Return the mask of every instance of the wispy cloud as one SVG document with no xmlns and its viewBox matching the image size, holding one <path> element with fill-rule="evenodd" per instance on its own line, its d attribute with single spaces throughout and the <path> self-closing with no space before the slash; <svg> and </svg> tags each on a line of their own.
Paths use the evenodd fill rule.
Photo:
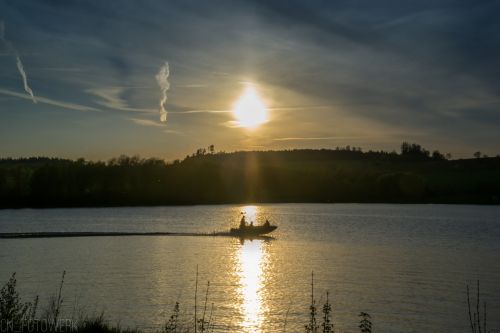
<svg viewBox="0 0 500 333">
<path fill-rule="evenodd" d="M 221 125 L 229 128 L 238 128 L 242 127 L 240 123 L 238 121 L 232 120 L 228 120 L 230 121 L 226 121 L 222 123 L 221 124 Z"/>
<path fill-rule="evenodd" d="M 299 110 L 304 111 L 302 110 L 322 109 L 330 109 L 337 105 L 305 105 L 301 106 L 287 106 L 269 107 L 268 110 L 273 111 L 288 111 Z"/>
<path fill-rule="evenodd" d="M 58 93 L 45 92 L 45 96 L 88 105 L 110 113 L 109 118 L 123 120 L 112 129 L 121 133 L 119 125 L 134 127 L 145 135 L 156 136 L 168 127 L 146 127 L 160 124 L 158 114 L 161 91 L 154 76 L 168 58 L 171 72 L 166 110 L 173 129 L 182 131 L 185 141 L 167 140 L 161 144 L 144 147 L 154 154 L 164 154 L 166 150 L 179 152 L 200 142 L 216 142 L 225 149 L 231 144 L 239 144 L 239 137 L 250 137 L 265 136 L 258 143 L 272 148 L 303 146 L 318 147 L 339 143 L 389 149 L 394 142 L 413 140 L 427 146 L 443 143 L 455 155 L 468 151 L 469 147 L 491 154 L 497 154 L 500 137 L 500 113 L 496 109 L 499 83 L 500 53 L 498 16 L 500 1 L 452 1 L 416 2 L 410 6 L 398 1 L 357 3 L 348 1 L 294 1 L 293 5 L 268 0 L 220 1 L 221 7 L 200 0 L 190 7 L 175 3 L 152 2 L 145 6 L 132 1 L 116 12 L 113 2 L 90 0 L 92 5 L 65 6 L 42 1 L 0 1 L 0 10 L 7 23 L 5 37 L 17 46 L 36 98 L 39 83 Z M 239 94 L 240 83 L 248 79 L 258 83 L 269 110 L 270 122 L 253 133 L 223 126 L 236 127 L 231 113 L 230 106 Z M 28 95 L 23 89 L 15 58 L 0 41 L 0 61 L 12 70 L 0 75 L 0 87 Z M 114 154 L 135 139 L 124 134 L 119 147 L 114 140 L 88 143 L 90 149 L 101 151 L 103 145 Z M 0 93 L 2 97 L 16 99 L 16 103 L 0 100 L 0 109 L 24 110 L 31 99 Z M 15 137 L 17 128 L 9 128 L 4 120 L 2 130 L 5 138 Z M 57 122 L 43 118 L 39 127 L 57 130 Z M 97 88 L 73 101 L 70 97 L 89 88 Z M 23 117 L 21 112 L 4 112 L 8 118 Z M 85 137 L 89 133 L 75 128 L 74 137 Z M 74 26 L 75 17 L 81 18 L 89 24 Z M 149 120 L 135 124 L 125 117 Z M 72 73 L 71 67 L 81 67 L 85 71 Z M 44 133 L 39 136 L 49 142 L 52 138 Z M 16 143 L 19 152 L 24 148 L 23 143 Z M 19 88 L 13 86 L 12 78 L 17 79 Z M 103 25 L 107 26 L 106 33 L 99 33 Z M 123 26 L 120 21 L 127 21 L 126 34 Z M 116 20 L 108 20 L 112 11 Z M 39 28 L 41 17 L 45 28 Z M 148 17 L 146 25 L 141 17 Z"/>
<path fill-rule="evenodd" d="M 164 125 L 155 121 L 149 119 L 131 118 L 126 118 L 136 124 L 144 126 L 147 126 L 160 127 L 164 128 Z"/>
<path fill-rule="evenodd" d="M 86 112 L 88 111 L 101 112 L 102 110 L 93 107 L 72 103 L 67 102 L 58 100 L 51 99 L 39 96 L 37 96 L 37 101 L 41 103 L 59 107 L 73 110 Z M 11 96 L 23 99 L 30 100 L 33 98 L 24 94 L 9 90 L 0 88 L 0 94 Z"/>
<path fill-rule="evenodd" d="M 165 63 L 160 69 L 158 73 L 155 77 L 160 88 L 162 96 L 160 100 L 160 122 L 167 122 L 167 112 L 165 106 L 167 99 L 167 92 L 170 88 L 170 84 L 168 80 L 170 72 L 168 62 Z"/>
<path fill-rule="evenodd" d="M 40 68 L 36 68 L 36 70 L 40 71 L 44 71 L 63 72 L 84 72 L 85 70 L 81 68 L 75 67 L 38 67 Z"/>
<path fill-rule="evenodd" d="M 131 87 L 122 87 L 116 86 L 114 87 L 104 87 L 87 89 L 86 92 L 95 96 L 99 98 L 95 102 L 98 104 L 110 109 L 121 111 L 125 111 L 140 112 L 151 113 L 156 111 L 152 109 L 142 108 L 138 108 L 130 107 L 127 101 L 121 97 L 125 90 Z"/>
<path fill-rule="evenodd" d="M 182 135 L 184 134 L 183 132 L 169 129 L 167 129 L 162 132 L 170 134 Z"/>
<path fill-rule="evenodd" d="M 202 84 L 188 84 L 184 85 L 176 86 L 176 88 L 201 88 L 206 86 Z"/>
<path fill-rule="evenodd" d="M 331 109 L 333 105 L 313 105 L 309 106 L 305 105 L 306 106 L 293 106 L 271 107 L 268 108 L 269 111 L 288 111 L 300 110 L 323 109 Z M 169 113 L 182 114 L 192 114 L 205 113 L 222 114 L 226 114 L 234 112 L 230 109 L 219 109 L 221 110 L 213 109 L 191 109 L 193 110 L 177 111 L 169 111 Z"/>
<path fill-rule="evenodd" d="M 163 132 L 169 134 L 183 135 L 183 132 L 175 130 L 169 129 L 165 129 L 165 125 L 156 121 L 148 119 L 134 118 L 126 118 L 136 124 L 141 126 L 160 127 L 164 129 Z"/>
<path fill-rule="evenodd" d="M 326 140 L 345 139 L 350 139 L 354 137 L 339 137 L 331 136 L 327 136 L 325 137 L 288 137 L 278 138 L 274 138 L 273 141 L 305 141 L 322 140 Z"/>
<path fill-rule="evenodd" d="M 219 110 L 201 109 L 193 109 L 195 110 L 177 111 L 170 111 L 170 113 L 181 114 L 188 114 L 207 113 L 218 113 L 222 114 L 226 113 L 230 113 L 233 111 L 229 110 Z"/>
<path fill-rule="evenodd" d="M 26 73 L 18 51 L 10 41 L 5 38 L 5 25 L 4 21 L 0 21 L 0 38 L 6 46 L 8 52 L 12 53 L 16 59 L 16 65 L 20 74 L 22 78 L 24 89 L 30 96 L 31 99 L 35 104 L 37 101 L 31 88 L 28 83 L 27 75 Z"/>
</svg>

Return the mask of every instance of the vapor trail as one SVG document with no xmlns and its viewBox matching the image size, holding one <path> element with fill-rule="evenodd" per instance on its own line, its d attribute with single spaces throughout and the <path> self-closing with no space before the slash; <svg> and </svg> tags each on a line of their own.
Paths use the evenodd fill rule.
<svg viewBox="0 0 500 333">
<path fill-rule="evenodd" d="M 167 112 L 165 106 L 167 99 L 167 92 L 170 88 L 170 84 L 168 80 L 169 74 L 169 65 L 167 61 L 162 67 L 161 65 L 159 72 L 155 77 L 160 89 L 162 96 L 160 100 L 160 105 L 159 109 L 160 115 L 160 122 L 167 122 Z"/>
<path fill-rule="evenodd" d="M 17 62 L 16 60 L 17 66 L 17 67 L 22 77 L 24 88 L 24 89 L 31 97 L 34 103 L 37 103 L 34 94 L 32 90 L 29 86 L 28 83 L 26 73 L 25 73 L 23 65 L 19 56 L 16 56 Z"/>
<path fill-rule="evenodd" d="M 5 38 L 5 26 L 4 21 L 0 21 L 0 38 L 6 47 L 7 51 L 8 52 L 15 56 L 18 70 L 22 78 L 24 89 L 30 96 L 33 102 L 33 103 L 37 103 L 33 92 L 30 86 L 29 87 L 27 76 L 22 63 L 19 52 L 17 50 L 10 41 Z"/>
</svg>

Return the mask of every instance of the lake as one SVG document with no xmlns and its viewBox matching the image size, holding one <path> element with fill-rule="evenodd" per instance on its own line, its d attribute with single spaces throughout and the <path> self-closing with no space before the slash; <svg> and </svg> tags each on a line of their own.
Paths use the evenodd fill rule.
<svg viewBox="0 0 500 333">
<path fill-rule="evenodd" d="M 198 313 L 203 312 L 208 280 L 207 319 L 211 311 L 215 332 L 299 332 L 303 332 L 308 320 L 311 291 L 311 272 L 314 271 L 314 290 L 318 308 L 322 307 L 327 290 L 333 307 L 333 318 L 336 332 L 358 332 L 359 311 L 371 314 L 375 332 L 466 332 L 469 328 L 466 299 L 466 285 L 480 280 L 482 300 L 487 301 L 488 327 L 500 331 L 500 206 L 349 204 L 266 204 L 252 206 L 234 205 L 204 206 L 0 210 L 0 232 L 74 231 L 187 232 L 208 232 L 225 230 L 238 225 L 241 212 L 246 211 L 247 219 L 261 224 L 266 218 L 280 227 L 272 234 L 273 240 L 241 241 L 232 237 L 152 236 L 29 239 L 0 239 L 0 284 L 4 284 L 13 272 L 17 272 L 18 287 L 25 300 L 40 294 L 43 308 L 49 295 L 56 294 L 62 271 L 67 271 L 63 292 L 64 318 L 76 317 L 79 313 L 98 314 L 103 311 L 113 324 L 156 331 L 169 318 L 176 301 L 180 303 L 181 317 L 191 320 L 194 306 L 196 271 L 198 266 Z"/>
</svg>

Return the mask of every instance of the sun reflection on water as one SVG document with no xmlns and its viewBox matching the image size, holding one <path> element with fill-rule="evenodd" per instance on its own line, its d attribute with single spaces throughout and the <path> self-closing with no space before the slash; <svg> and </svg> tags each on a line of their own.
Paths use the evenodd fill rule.
<svg viewBox="0 0 500 333">
<path fill-rule="evenodd" d="M 239 273 L 240 281 L 240 292 L 242 299 L 241 309 L 243 313 L 243 321 L 241 325 L 247 332 L 258 332 L 262 321 L 262 297 L 261 293 L 263 278 L 262 263 L 263 265 L 263 254 L 262 241 L 247 241 L 242 244 L 239 255 L 240 269 Z"/>
<path fill-rule="evenodd" d="M 258 207 L 256 206 L 245 206 L 241 208 L 241 213 L 244 214 L 246 219 L 247 223 L 253 222 L 256 223 L 259 211 L 258 213 Z"/>
<path fill-rule="evenodd" d="M 262 294 L 265 277 L 265 272 L 264 268 L 267 260 L 265 245 L 262 240 L 254 240 L 252 241 L 243 241 L 238 254 L 238 262 L 239 268 L 238 273 L 240 282 L 239 292 L 241 299 L 241 311 L 243 316 L 243 320 L 241 326 L 245 332 L 261 332 L 261 326 L 264 315 L 264 307 Z M 241 209 L 245 213 L 248 222 L 252 221 L 256 222 L 258 211 L 257 206 L 246 206 Z"/>
</svg>

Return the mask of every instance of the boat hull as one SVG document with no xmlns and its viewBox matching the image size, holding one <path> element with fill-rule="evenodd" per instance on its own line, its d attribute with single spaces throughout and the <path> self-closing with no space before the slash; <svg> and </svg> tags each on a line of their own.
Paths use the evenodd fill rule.
<svg viewBox="0 0 500 333">
<path fill-rule="evenodd" d="M 253 237 L 267 234 L 277 229 L 277 226 L 254 226 L 254 227 L 232 228 L 230 230 L 230 235 L 241 237 Z"/>
</svg>

